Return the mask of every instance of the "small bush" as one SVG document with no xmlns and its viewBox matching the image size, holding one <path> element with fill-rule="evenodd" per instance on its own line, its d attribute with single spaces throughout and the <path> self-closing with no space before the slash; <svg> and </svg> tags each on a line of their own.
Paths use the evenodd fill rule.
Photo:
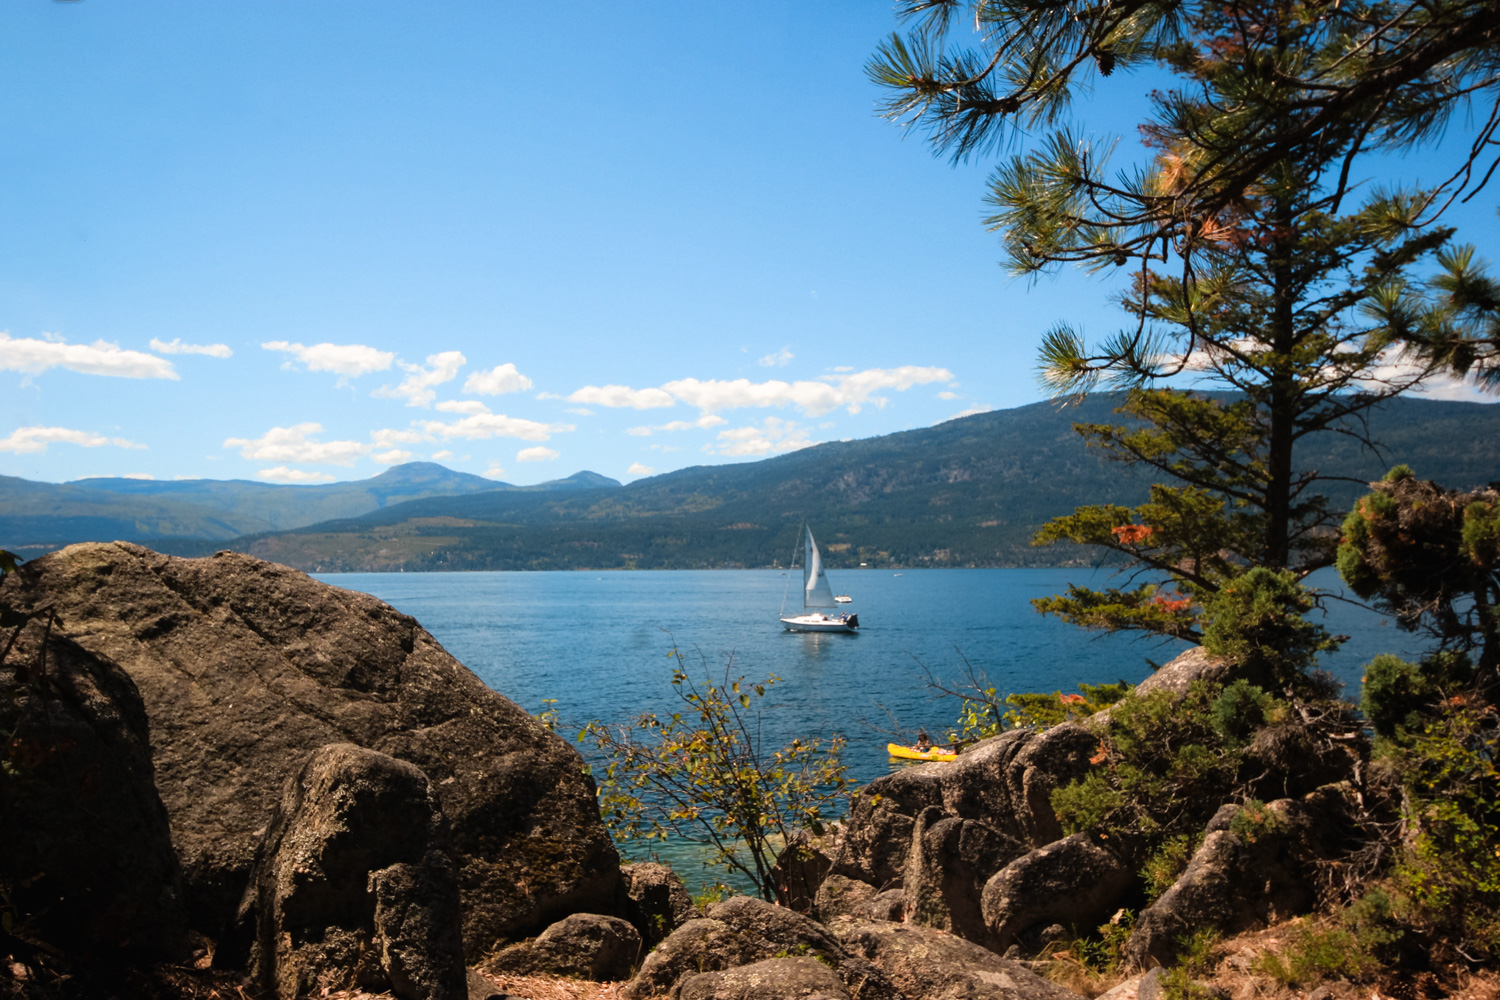
<svg viewBox="0 0 1500 1000">
<path fill-rule="evenodd" d="M 1139 873 L 1143 883 L 1148 902 L 1154 902 L 1176 882 L 1188 865 L 1202 840 L 1201 834 L 1183 834 L 1167 839 L 1150 854 Z"/>
<path fill-rule="evenodd" d="M 1254 732 L 1268 722 L 1274 702 L 1271 696 L 1261 688 L 1243 679 L 1237 679 L 1225 688 L 1212 704 L 1212 719 L 1214 728 L 1228 739 L 1238 742 L 1246 742 Z"/>
<path fill-rule="evenodd" d="M 1280 816 L 1264 803 L 1253 798 L 1245 802 L 1230 822 L 1230 831 L 1250 843 L 1254 843 L 1264 837 L 1270 836 L 1281 829 L 1282 823 Z"/>
</svg>

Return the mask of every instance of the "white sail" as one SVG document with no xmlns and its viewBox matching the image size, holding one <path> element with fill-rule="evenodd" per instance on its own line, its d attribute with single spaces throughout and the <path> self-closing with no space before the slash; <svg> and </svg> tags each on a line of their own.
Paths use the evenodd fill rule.
<svg viewBox="0 0 1500 1000">
<path fill-rule="evenodd" d="M 825 576 L 820 554 L 809 528 L 806 533 L 806 547 L 804 563 L 804 608 L 832 608 L 837 605 L 831 588 Z"/>
</svg>

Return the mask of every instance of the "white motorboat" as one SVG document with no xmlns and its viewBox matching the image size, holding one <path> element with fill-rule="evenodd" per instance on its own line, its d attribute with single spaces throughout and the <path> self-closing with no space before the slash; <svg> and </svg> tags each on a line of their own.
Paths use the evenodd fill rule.
<svg viewBox="0 0 1500 1000">
<path fill-rule="evenodd" d="M 817 632 L 854 632 L 859 626 L 858 615 L 854 613 L 831 614 L 821 609 L 833 609 L 852 600 L 846 595 L 835 597 L 824 573 L 821 557 L 810 529 L 806 528 L 805 533 L 803 576 L 803 614 L 790 616 L 786 615 L 785 596 L 780 621 L 788 631 Z"/>
</svg>

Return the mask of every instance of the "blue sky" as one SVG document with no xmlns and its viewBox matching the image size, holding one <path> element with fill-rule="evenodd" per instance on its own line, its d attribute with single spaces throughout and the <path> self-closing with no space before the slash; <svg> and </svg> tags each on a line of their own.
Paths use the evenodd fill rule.
<svg viewBox="0 0 1500 1000">
<path fill-rule="evenodd" d="M 986 162 L 954 167 L 873 113 L 879 94 L 862 67 L 896 20 L 882 2 L 624 3 L 87 3 L 0 6 L 0 474 L 57 482 L 99 475 L 317 482 L 366 478 L 399 461 L 424 460 L 525 485 L 588 469 L 624 480 L 698 464 L 752 460 L 823 441 L 873 436 L 1043 399 L 1032 371 L 1039 335 L 1060 319 L 1101 335 L 1119 323 L 1105 284 L 1074 272 L 1028 285 L 1000 269 L 998 241 L 981 226 Z M 1141 85 L 1124 80 L 1088 106 L 1083 117 L 1104 138 L 1138 118 Z M 1453 221 L 1492 259 L 1499 237 L 1489 191 Z"/>
</svg>

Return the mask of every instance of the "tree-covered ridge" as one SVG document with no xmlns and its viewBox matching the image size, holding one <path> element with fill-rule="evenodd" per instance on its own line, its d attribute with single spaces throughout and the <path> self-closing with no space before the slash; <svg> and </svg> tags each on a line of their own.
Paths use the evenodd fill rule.
<svg viewBox="0 0 1500 1000">
<path fill-rule="evenodd" d="M 933 427 L 859 441 L 830 443 L 761 462 L 687 469 L 608 490 L 555 494 L 489 493 L 397 505 L 362 517 L 236 542 L 258 555 L 313 570 L 379 570 L 765 567 L 788 563 L 803 520 L 815 524 L 829 566 L 1026 566 L 1089 563 L 1100 556 L 1091 550 L 1034 549 L 1030 537 L 1048 519 L 1106 496 L 1136 503 L 1146 499 L 1155 474 L 1112 463 L 1081 443 L 1072 425 L 1115 421 L 1120 398 L 1099 394 L 1072 408 L 1045 403 L 962 418 Z M 1500 470 L 1500 410 L 1474 404 L 1400 399 L 1372 417 L 1372 434 L 1386 446 L 1380 455 L 1368 452 L 1352 438 L 1328 434 L 1304 461 L 1352 480 L 1328 485 L 1333 509 L 1342 510 L 1400 454 L 1432 454 L 1453 481 L 1481 485 Z"/>
</svg>

